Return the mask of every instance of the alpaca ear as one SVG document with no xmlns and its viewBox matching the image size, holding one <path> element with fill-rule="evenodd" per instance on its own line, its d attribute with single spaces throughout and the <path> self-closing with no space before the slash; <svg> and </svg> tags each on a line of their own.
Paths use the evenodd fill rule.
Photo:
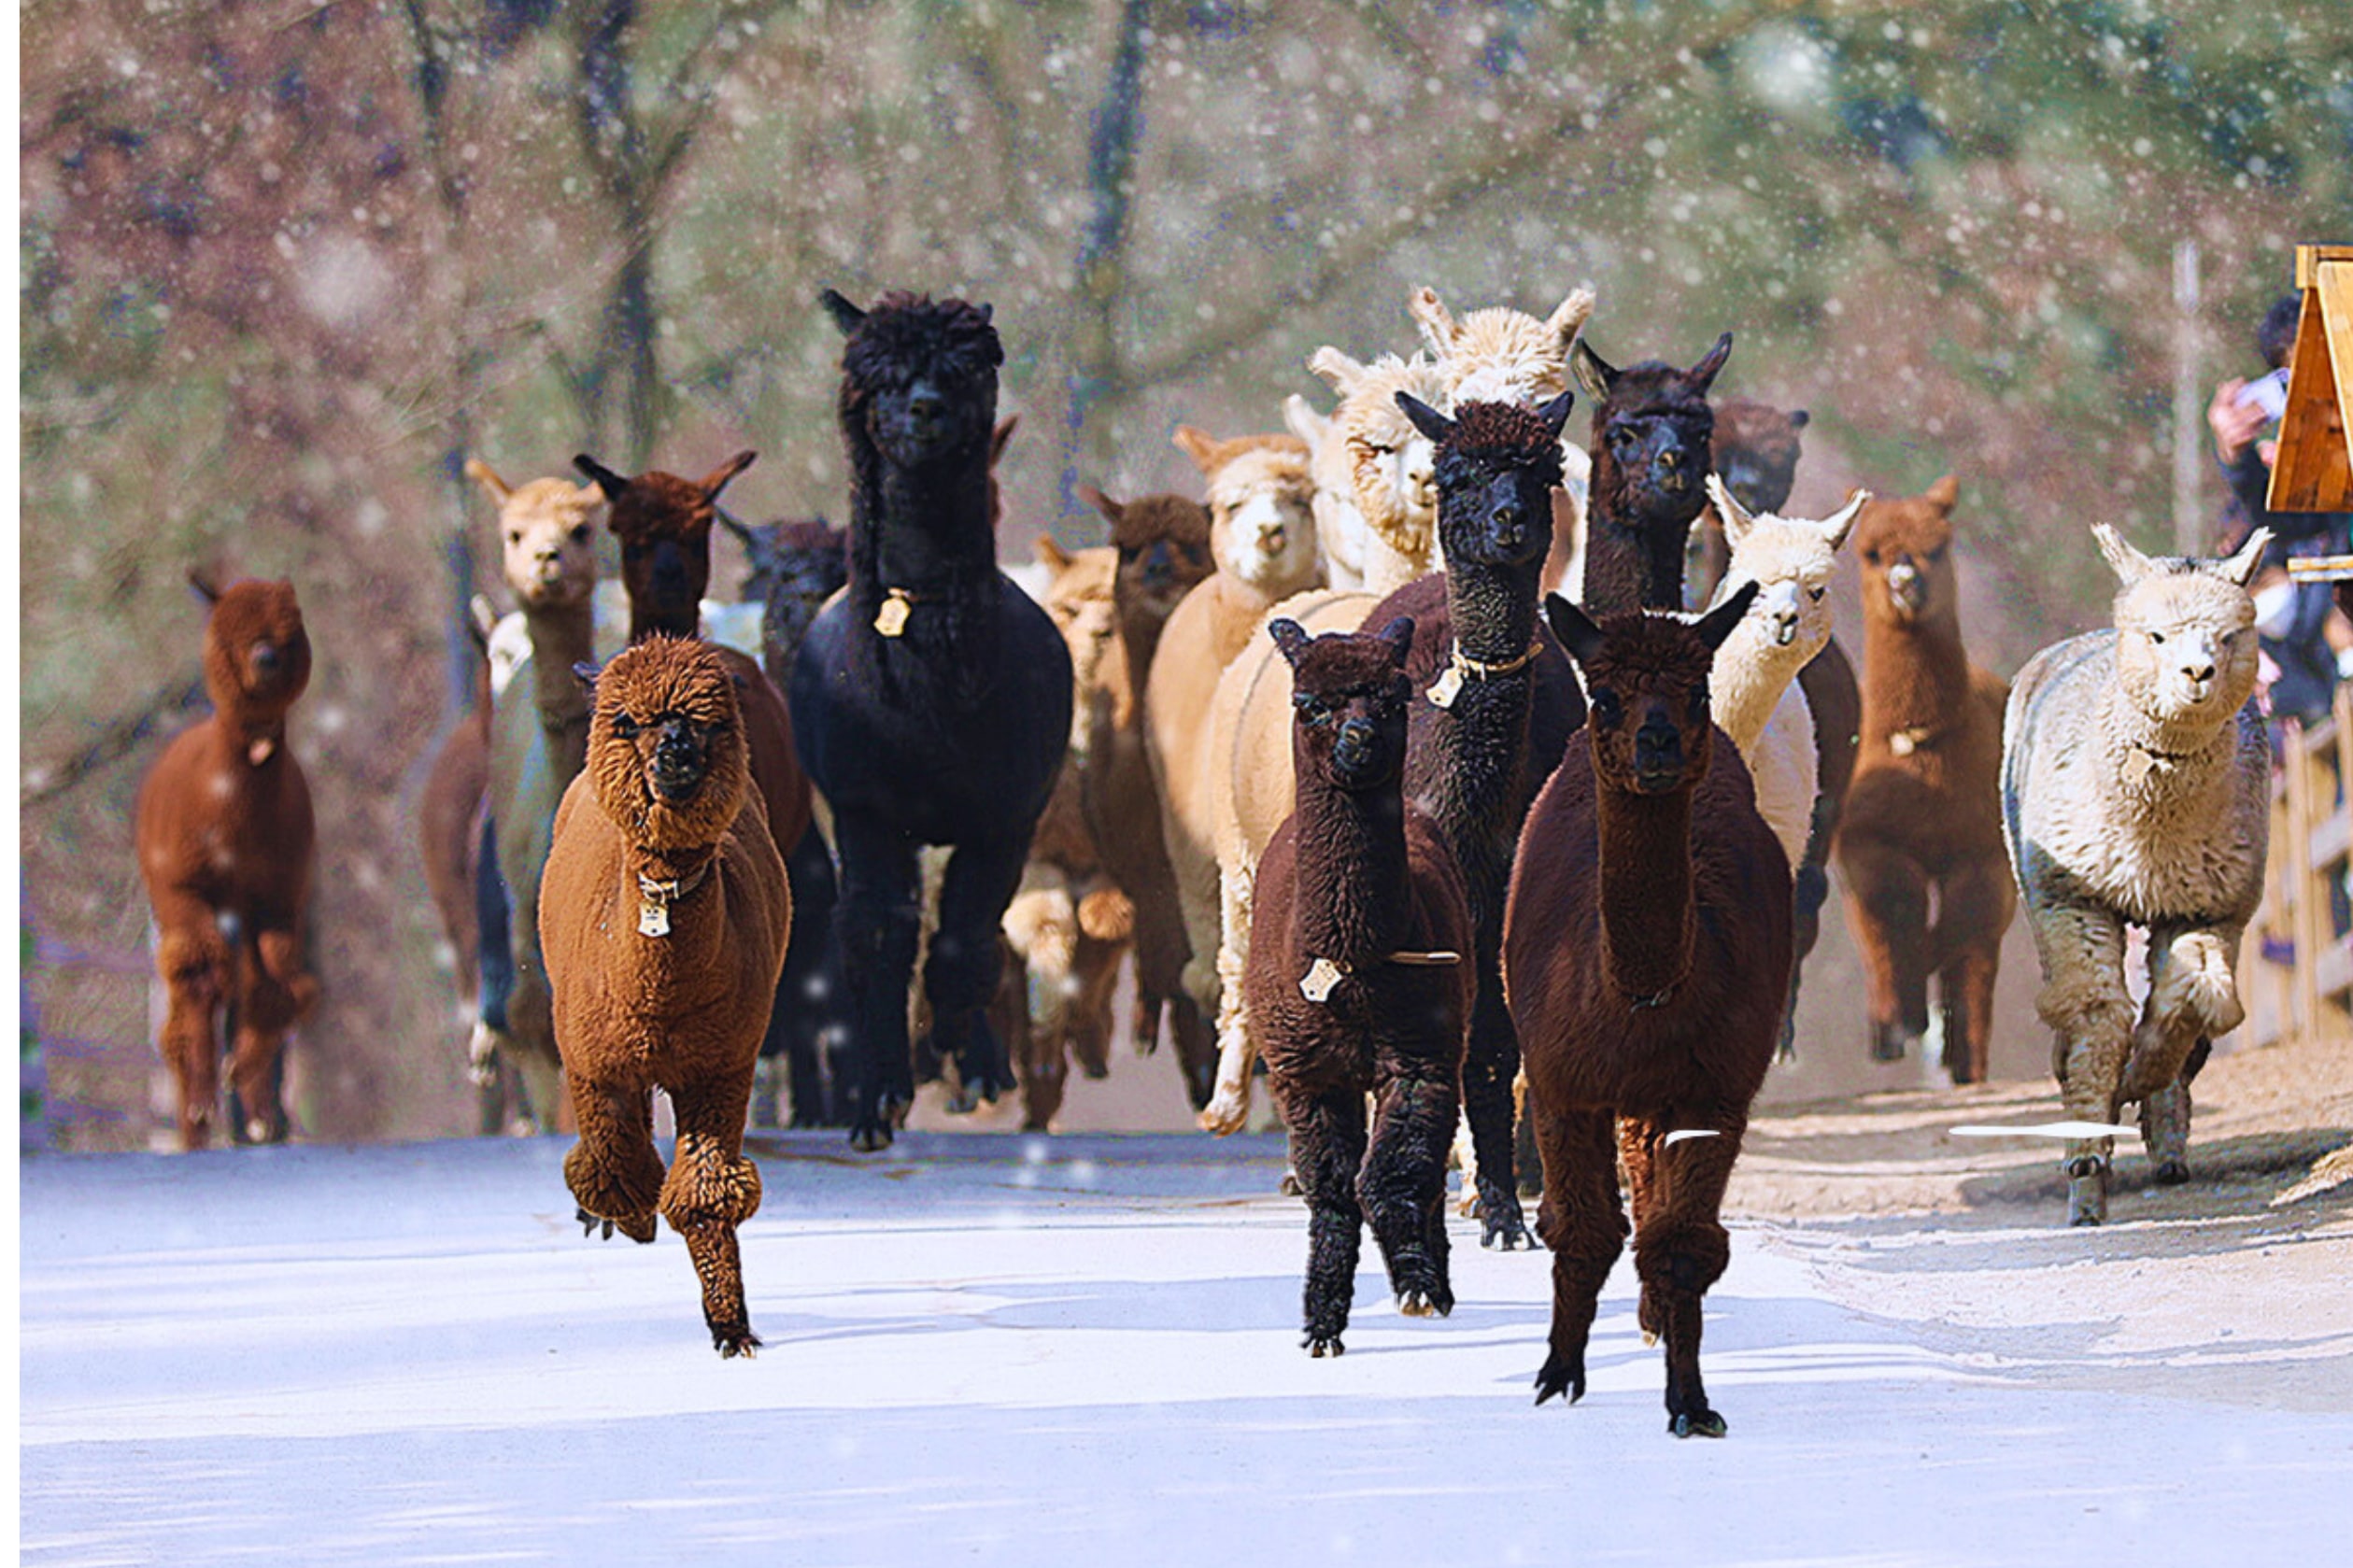
<svg viewBox="0 0 2353 1568">
<path fill-rule="evenodd" d="M 1687 378 L 1696 383 L 1696 390 L 1704 396 L 1728 358 L 1733 341 L 1733 333 L 1728 331 L 1722 334 L 1714 346 L 1687 374 Z"/>
<path fill-rule="evenodd" d="M 976 312 L 982 323 L 986 324 L 992 322 L 993 313 L 993 305 L 986 303 L 982 303 L 975 305 Z"/>
<path fill-rule="evenodd" d="M 1402 669 L 1410 652 L 1415 628 L 1411 616 L 1398 616 L 1390 620 L 1377 635 L 1393 649 L 1398 667 Z"/>
<path fill-rule="evenodd" d="M 2239 551 L 2226 559 L 2217 563 L 2213 569 L 2243 588 L 2247 586 L 2261 566 L 2265 551 L 2272 540 L 2272 530 L 2267 528 L 2257 528 Z"/>
<path fill-rule="evenodd" d="M 1061 547 L 1050 534 L 1040 534 L 1034 544 L 1036 558 L 1057 573 L 1068 571 L 1072 563 L 1072 557 Z"/>
<path fill-rule="evenodd" d="M 1810 418 L 1809 412 L 1802 407 L 1789 412 L 1787 418 L 1792 430 L 1801 430 L 1808 425 Z"/>
<path fill-rule="evenodd" d="M 1715 473 L 1706 475 L 1705 484 L 1709 500 L 1715 507 L 1727 542 L 1736 553 L 1754 528 L 1754 516 L 1737 500 Z"/>
<path fill-rule="evenodd" d="M 1295 393 L 1286 396 L 1283 404 L 1283 417 L 1285 427 L 1290 432 L 1308 444 L 1311 451 L 1320 448 L 1328 436 L 1332 421 L 1312 408 L 1304 397 Z"/>
<path fill-rule="evenodd" d="M 707 474 L 700 483 L 699 487 L 706 501 L 715 501 L 721 491 L 734 477 L 753 464 L 757 455 L 755 451 L 747 450 L 740 453 Z"/>
<path fill-rule="evenodd" d="M 1205 476 L 1214 471 L 1217 443 L 1204 432 L 1188 425 L 1180 425 L 1173 433 L 1172 442 L 1190 458 Z"/>
<path fill-rule="evenodd" d="M 1543 324 L 1563 346 L 1569 344 L 1590 318 L 1595 306 L 1595 294 L 1590 286 L 1580 286 L 1570 292 Z"/>
<path fill-rule="evenodd" d="M 1424 340 L 1435 354 L 1443 359 L 1452 347 L 1458 332 L 1455 321 L 1433 287 L 1425 286 L 1418 289 L 1409 297 L 1407 308 Z"/>
<path fill-rule="evenodd" d="M 838 328 L 845 336 L 854 334 L 867 318 L 867 312 L 857 306 L 834 290 L 828 288 L 821 290 L 820 303 L 831 317 Z"/>
<path fill-rule="evenodd" d="M 189 569 L 186 579 L 191 588 L 208 608 L 217 604 L 222 596 L 222 591 L 209 569 L 200 567 Z"/>
<path fill-rule="evenodd" d="M 1301 653 L 1311 641 L 1310 634 L 1295 620 L 1283 616 L 1272 621 L 1268 626 L 1269 633 L 1287 662 L 1295 666 Z"/>
<path fill-rule="evenodd" d="M 586 694 L 592 709 L 596 699 L 596 689 L 601 667 L 591 662 L 575 662 L 573 667 L 573 672 Z"/>
<path fill-rule="evenodd" d="M 1949 473 L 1941 477 L 1923 493 L 1922 499 L 1945 513 L 1949 514 L 1957 501 L 1959 492 L 1956 474 Z"/>
<path fill-rule="evenodd" d="M 1570 366 L 1577 382 L 1596 403 L 1606 402 L 1621 373 L 1603 359 L 1580 337 L 1570 351 Z"/>
<path fill-rule="evenodd" d="M 2097 523 L 2092 526 L 2092 532 L 2102 553 L 2124 587 L 2130 588 L 2152 573 L 2155 565 L 2148 558 L 2126 541 L 2107 523 Z"/>
<path fill-rule="evenodd" d="M 1092 486 L 1082 483 L 1075 487 L 1077 495 L 1100 514 L 1115 530 L 1124 518 L 1125 505 Z"/>
<path fill-rule="evenodd" d="M 1821 520 L 1819 526 L 1834 553 L 1840 549 L 1851 532 L 1852 527 L 1861 511 L 1873 498 L 1867 489 L 1858 487 L 1851 495 L 1847 504 L 1830 517 Z"/>
<path fill-rule="evenodd" d="M 1537 410 L 1538 417 L 1543 421 L 1552 439 L 1557 442 L 1565 429 L 1575 402 L 1574 390 L 1565 390 Z"/>
<path fill-rule="evenodd" d="M 1554 636 L 1581 666 L 1601 649 L 1603 639 L 1602 629 L 1575 604 L 1558 593 L 1549 593 L 1543 606 L 1546 620 Z"/>
<path fill-rule="evenodd" d="M 1008 416 L 999 421 L 993 431 L 990 447 L 990 464 L 993 468 L 1002 456 L 1013 435 L 1017 428 L 1020 417 L 1016 414 Z"/>
<path fill-rule="evenodd" d="M 1457 428 L 1455 422 L 1400 388 L 1395 395 L 1396 404 L 1417 430 L 1434 443 L 1443 445 Z"/>
<path fill-rule="evenodd" d="M 463 466 L 463 473 L 479 486 L 499 504 L 503 505 L 512 494 L 512 487 L 485 461 L 477 458 L 468 458 Z"/>
<path fill-rule="evenodd" d="M 1751 580 L 1745 583 L 1721 604 L 1711 609 L 1694 623 L 1694 629 L 1711 653 L 1720 648 L 1743 618 L 1761 589 L 1761 584 Z"/>
<path fill-rule="evenodd" d="M 1327 345 L 1318 348 L 1307 362 L 1308 368 L 1343 399 L 1351 390 L 1367 374 L 1367 367 L 1337 348 Z"/>
<path fill-rule="evenodd" d="M 589 476 L 608 500 L 617 500 L 629 485 L 629 480 L 606 468 L 588 454 L 576 454 L 574 460 L 576 468 Z"/>
</svg>

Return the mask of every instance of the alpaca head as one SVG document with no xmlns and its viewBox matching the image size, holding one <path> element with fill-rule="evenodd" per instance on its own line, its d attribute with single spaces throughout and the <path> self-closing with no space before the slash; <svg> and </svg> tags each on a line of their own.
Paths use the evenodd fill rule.
<svg viewBox="0 0 2353 1568">
<path fill-rule="evenodd" d="M 996 436 L 997 374 L 1005 356 L 988 305 L 899 291 L 886 293 L 867 311 L 829 288 L 820 299 L 844 335 L 840 412 L 847 440 L 871 446 L 894 466 L 914 469 L 983 460 Z"/>
<path fill-rule="evenodd" d="M 847 581 L 846 530 L 830 526 L 822 517 L 799 521 L 772 523 L 745 532 L 754 568 L 742 586 L 744 599 L 758 599 L 763 605 L 763 639 L 771 647 L 796 649 L 824 602 Z"/>
<path fill-rule="evenodd" d="M 217 710 L 234 710 L 259 721 L 281 717 L 305 690 L 311 665 L 310 646 L 294 590 L 290 581 L 243 580 L 221 590 L 201 572 L 190 572 L 189 582 L 210 607 L 205 640 L 204 664 L 206 690 Z"/>
<path fill-rule="evenodd" d="M 469 458 L 464 470 L 498 504 L 503 576 L 518 605 L 528 610 L 577 607 L 587 603 L 595 587 L 597 572 L 593 550 L 593 529 L 604 499 L 595 485 L 575 486 L 560 478 L 542 478 L 511 487 L 486 461 Z"/>
<path fill-rule="evenodd" d="M 1404 763 L 1410 687 L 1404 667 L 1414 631 L 1410 617 L 1396 617 L 1377 634 L 1337 633 L 1312 638 L 1296 621 L 1279 617 L 1269 624 L 1269 633 L 1292 669 L 1294 760 L 1298 778 L 1319 780 L 1351 794 L 1394 785 Z"/>
<path fill-rule="evenodd" d="M 1314 487 L 1305 443 L 1290 435 L 1257 435 L 1217 441 L 1190 426 L 1179 426 L 1173 442 L 1192 459 L 1205 478 L 1212 518 L 1212 549 L 1218 567 L 1264 595 L 1283 598 L 1313 583 L 1320 560 L 1311 509 Z"/>
<path fill-rule="evenodd" d="M 716 498 L 730 481 L 752 463 L 757 454 L 745 450 L 697 481 L 653 470 L 630 479 L 614 473 L 583 453 L 574 463 L 601 487 L 611 503 L 610 528 L 621 544 L 623 579 L 631 607 L 632 636 L 654 630 L 679 637 L 694 637 L 700 626 L 700 602 L 709 584 L 711 531 L 715 521 Z"/>
<path fill-rule="evenodd" d="M 1593 417 L 1594 505 L 1625 528 L 1675 530 L 1687 527 L 1703 505 L 1702 478 L 1710 469 L 1714 417 L 1708 401 L 1708 389 L 1729 355 L 1733 334 L 1724 332 L 1714 346 L 1687 371 L 1652 360 L 1621 370 L 1608 364 L 1580 338 L 1570 356 L 1577 381 L 1595 402 Z"/>
<path fill-rule="evenodd" d="M 1957 477 L 1948 473 L 1919 497 L 1872 500 L 1864 506 L 1855 523 L 1854 541 L 1863 578 L 1863 599 L 1866 619 L 1905 628 L 1931 623 L 1957 625 L 1957 577 L 1951 557 L 1952 510 L 1958 496 Z"/>
<path fill-rule="evenodd" d="M 587 766 L 599 805 L 629 840 L 643 848 L 667 852 L 716 845 L 734 820 L 749 785 L 748 758 L 735 684 L 713 646 L 695 640 L 654 635 L 621 652 L 597 671 L 580 668 L 591 684 L 593 706 Z"/>
<path fill-rule="evenodd" d="M 1713 403 L 1712 458 L 1714 471 L 1740 503 L 1753 513 L 1776 513 L 1787 502 L 1801 453 L 1800 432 L 1810 420 L 1807 410 L 1783 411 L 1749 398 L 1728 398 Z"/>
<path fill-rule="evenodd" d="M 1438 491 L 1435 443 L 1407 417 L 1396 398 L 1402 391 L 1433 407 L 1448 406 L 1454 399 L 1439 365 L 1418 353 L 1408 360 L 1385 354 L 1368 365 L 1361 364 L 1328 346 L 1312 355 L 1308 367 L 1334 388 L 1341 401 L 1332 418 L 1334 436 L 1343 444 L 1335 457 L 1343 465 L 1351 493 L 1371 530 L 1402 554 L 1425 552 L 1437 519 Z"/>
<path fill-rule="evenodd" d="M 1637 613 L 1609 616 L 1598 625 L 1557 593 L 1546 598 L 1548 623 L 1584 675 L 1589 709 L 1587 727 L 1595 777 L 1606 790 L 1649 796 L 1688 792 L 1703 779 L 1713 757 L 1708 677 L 1715 654 L 1740 622 L 1757 590 L 1751 583 L 1693 622 L 1663 614 Z"/>
<path fill-rule="evenodd" d="M 1552 541 L 1552 491 L 1564 482 L 1559 443 L 1575 394 L 1564 391 L 1538 411 L 1509 403 L 1472 402 L 1458 406 L 1452 419 L 1402 391 L 1395 395 L 1399 408 L 1435 444 L 1439 491 L 1439 528 L 1441 546 L 1450 568 L 1465 564 L 1533 569 L 1541 565 Z"/>
<path fill-rule="evenodd" d="M 1036 542 L 1037 559 L 1052 573 L 1045 596 L 1045 608 L 1062 634 L 1070 653 L 1075 686 L 1083 690 L 1092 685 L 1117 627 L 1114 595 L 1119 553 L 1109 545 L 1066 552 L 1051 536 L 1041 535 Z"/>
<path fill-rule="evenodd" d="M 1590 288 L 1575 289 L 1544 320 L 1505 306 L 1476 310 L 1456 320 L 1432 288 L 1425 286 L 1409 298 L 1408 308 L 1445 382 L 1447 404 L 1476 401 L 1533 404 L 1568 389 L 1570 347 L 1594 309 L 1595 298 Z"/>
<path fill-rule="evenodd" d="M 1175 494 L 1157 494 L 1120 502 L 1090 486 L 1081 485 L 1077 492 L 1106 518 L 1119 560 L 1113 593 L 1123 619 L 1162 623 L 1188 591 L 1214 571 L 1209 511 L 1200 503 Z"/>
<path fill-rule="evenodd" d="M 2260 568 L 2270 530 L 2259 529 L 2236 556 L 2222 560 L 2146 557 L 2104 523 L 2092 531 L 2121 586 L 2114 604 L 2119 677 L 2125 698 L 2148 719 L 2166 727 L 2218 727 L 2239 710 L 2255 689 L 2259 658 L 2253 603 L 2246 587 Z"/>
<path fill-rule="evenodd" d="M 1710 473 L 1707 481 L 1709 496 L 1723 521 L 1731 556 L 1718 599 L 1749 582 L 1759 586 L 1746 623 L 1793 669 L 1811 659 L 1828 641 L 1833 629 L 1828 594 L 1837 552 L 1870 494 L 1860 490 L 1838 512 L 1821 521 L 1751 513 L 1719 476 Z"/>
</svg>

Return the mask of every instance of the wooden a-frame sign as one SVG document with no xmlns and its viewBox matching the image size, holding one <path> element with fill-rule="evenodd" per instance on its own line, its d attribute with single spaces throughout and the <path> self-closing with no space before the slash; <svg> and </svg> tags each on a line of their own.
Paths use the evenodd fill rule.
<svg viewBox="0 0 2353 1568">
<path fill-rule="evenodd" d="M 2353 510 L 2353 451 L 2348 451 L 2348 430 L 2353 430 L 2353 246 L 2298 246 L 2296 255 L 2296 284 L 2303 293 L 2302 314 L 2291 360 L 2286 404 L 2266 503 L 2272 511 L 2311 512 Z"/>
</svg>

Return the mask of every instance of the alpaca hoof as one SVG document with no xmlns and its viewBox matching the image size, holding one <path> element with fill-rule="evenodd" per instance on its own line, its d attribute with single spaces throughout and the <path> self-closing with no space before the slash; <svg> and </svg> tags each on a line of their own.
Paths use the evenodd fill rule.
<svg viewBox="0 0 2353 1568">
<path fill-rule="evenodd" d="M 2105 1171 L 2102 1169 L 2087 1174 L 2072 1176 L 2069 1183 L 2068 1222 L 2071 1226 L 2099 1225 L 2105 1222 L 2107 1208 Z"/>
<path fill-rule="evenodd" d="M 1523 1212 L 1515 1195 L 1482 1192 L 1481 1215 L 1481 1246 L 1490 1250 L 1510 1250 L 1523 1249 L 1535 1250 L 1536 1243 L 1526 1228 Z"/>
<path fill-rule="evenodd" d="M 1279 1183 L 1279 1191 L 1281 1194 L 1289 1197 L 1304 1196 L 1304 1189 L 1295 1170 L 1286 1169 Z"/>
<path fill-rule="evenodd" d="M 747 1360 L 754 1359 L 762 1342 L 749 1328 L 746 1322 L 723 1327 L 714 1326 L 712 1330 L 714 1345 L 723 1359 L 741 1357 Z"/>
<path fill-rule="evenodd" d="M 1902 1061 L 1918 1042 L 1916 1037 L 1900 1025 L 1881 1024 L 1875 1026 L 1871 1052 L 1873 1060 L 1883 1063 Z"/>
<path fill-rule="evenodd" d="M 1696 1411 L 1675 1415 L 1669 1421 L 1669 1430 L 1678 1439 L 1695 1436 L 1720 1438 L 1727 1434 L 1728 1427 L 1723 1419 L 1712 1410 Z"/>
<path fill-rule="evenodd" d="M 1566 1403 L 1573 1405 L 1580 1401 L 1586 1390 L 1586 1377 L 1580 1356 L 1573 1363 L 1555 1355 L 1549 1358 L 1535 1380 L 1536 1395 L 1535 1404 L 1540 1406 L 1556 1395 L 1566 1395 Z"/>
<path fill-rule="evenodd" d="M 1399 1312 L 1406 1317 L 1421 1318 L 1451 1316 L 1453 1300 L 1450 1291 L 1441 1285 L 1409 1289 L 1397 1295 Z"/>
<path fill-rule="evenodd" d="M 2160 1185 L 2173 1186 L 2186 1183 L 2190 1178 L 2190 1169 L 2185 1159 L 2177 1157 L 2165 1157 L 2154 1162 L 2153 1180 Z"/>
<path fill-rule="evenodd" d="M 1302 1340 L 1302 1344 L 1308 1350 L 1311 1358 L 1321 1359 L 1328 1355 L 1336 1359 L 1344 1353 L 1344 1347 L 1339 1335 L 1335 1333 L 1327 1336 L 1311 1333 Z"/>
<path fill-rule="evenodd" d="M 614 1232 L 613 1221 L 591 1214 L 584 1208 L 578 1208 L 575 1217 L 584 1224 L 584 1236 L 594 1238 L 602 1225 L 602 1239 L 610 1239 Z"/>
<path fill-rule="evenodd" d="M 1243 1095 L 1222 1089 L 1212 1095 L 1198 1116 L 1197 1120 L 1202 1130 L 1223 1137 L 1240 1130 L 1247 1121 L 1247 1104 Z"/>
<path fill-rule="evenodd" d="M 849 1134 L 849 1143 L 854 1151 L 863 1153 L 874 1153 L 888 1148 L 894 1140 L 894 1129 L 886 1117 L 860 1118 L 852 1127 Z"/>
</svg>

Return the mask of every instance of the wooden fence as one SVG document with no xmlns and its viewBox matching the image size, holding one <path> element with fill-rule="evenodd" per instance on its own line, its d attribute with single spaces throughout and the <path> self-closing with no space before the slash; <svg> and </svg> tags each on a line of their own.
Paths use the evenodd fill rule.
<svg viewBox="0 0 2353 1568">
<path fill-rule="evenodd" d="M 2353 900 L 2353 881 L 2348 881 L 2348 850 L 2353 847 L 2353 811 L 2348 811 L 2348 785 L 2353 785 L 2353 682 L 2337 687 L 2332 718 L 2307 729 L 2292 720 L 2275 721 L 2281 761 L 2274 775 L 2265 897 L 2240 953 L 2239 988 L 2248 1017 L 2235 1043 L 2259 1046 L 2291 1038 L 2353 1038 L 2353 930 L 2348 929 L 2347 903 Z"/>
</svg>

